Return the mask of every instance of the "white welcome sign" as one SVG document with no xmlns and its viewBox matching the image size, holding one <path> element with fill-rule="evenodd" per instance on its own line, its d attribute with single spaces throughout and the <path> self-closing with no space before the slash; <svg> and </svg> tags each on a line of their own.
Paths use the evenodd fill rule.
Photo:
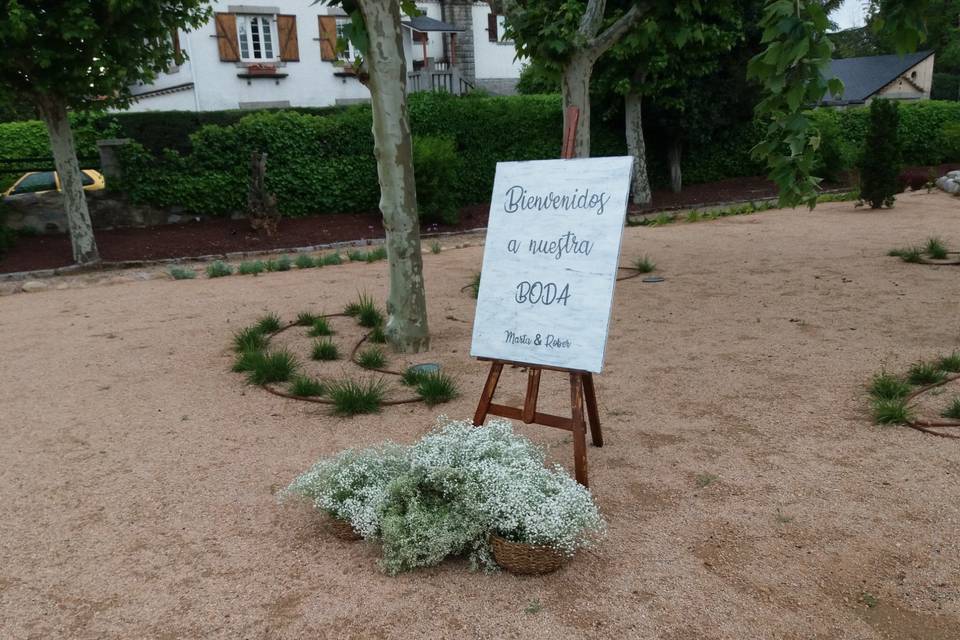
<svg viewBox="0 0 960 640">
<path fill-rule="evenodd" d="M 597 372 L 602 368 L 632 170 L 632 157 L 599 158 L 497 163 L 471 347 L 471 356 Z"/>
</svg>

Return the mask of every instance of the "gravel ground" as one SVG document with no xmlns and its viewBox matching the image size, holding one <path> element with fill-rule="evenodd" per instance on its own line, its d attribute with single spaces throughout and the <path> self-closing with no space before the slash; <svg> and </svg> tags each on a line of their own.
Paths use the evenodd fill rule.
<svg viewBox="0 0 960 640">
<path fill-rule="evenodd" d="M 463 397 L 437 410 L 417 404 L 391 408 L 378 416 L 336 420 L 323 407 L 270 396 L 230 372 L 229 334 L 265 312 L 335 311 L 363 289 L 383 299 L 388 282 L 384 262 L 211 280 L 63 277 L 46 291 L 0 298 L 0 607 L 2 638 L 726 638 L 957 638 L 960 634 L 960 442 L 870 424 L 863 383 L 881 367 L 902 371 L 911 361 L 960 347 L 960 267 L 910 265 L 885 256 L 887 250 L 938 235 L 960 247 L 960 201 L 939 193 L 900 195 L 895 210 L 872 212 L 842 203 L 707 222 L 625 230 L 624 261 L 649 253 L 667 282 L 623 281 L 618 286 L 605 371 L 597 380 L 606 447 L 589 449 L 591 486 L 611 525 L 608 539 L 555 574 L 540 578 L 471 573 L 460 560 L 391 579 L 377 570 L 377 547 L 329 538 L 309 508 L 277 506 L 273 493 L 320 456 L 385 439 L 411 442 L 430 428 L 439 410 L 457 418 L 471 416 L 487 367 L 468 358 L 474 302 L 461 289 L 481 263 L 480 245 L 424 255 L 434 348 L 424 359 L 439 361 L 460 379 Z M 571 445 L 563 432 L 529 425 L 521 430 L 549 447 L 552 460 L 572 463 Z M 559 411 L 568 395 L 559 376 L 544 375 L 544 409 Z M 505 373 L 500 400 L 521 402 L 524 376 L 517 371 Z"/>
</svg>

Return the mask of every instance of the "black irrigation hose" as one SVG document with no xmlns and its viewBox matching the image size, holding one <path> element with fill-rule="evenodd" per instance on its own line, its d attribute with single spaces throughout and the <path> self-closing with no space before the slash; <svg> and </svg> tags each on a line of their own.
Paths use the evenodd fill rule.
<svg viewBox="0 0 960 640">
<path fill-rule="evenodd" d="M 908 420 L 905 424 L 909 427 L 922 432 L 945 438 L 960 439 L 960 435 L 935 431 L 931 428 L 960 428 L 960 420 L 934 420 L 922 419 Z M 948 375 L 942 380 L 919 388 L 910 393 L 905 399 L 906 404 L 908 405 L 919 396 L 933 389 L 937 388 L 955 380 L 960 379 L 960 373 L 952 375 Z"/>
</svg>

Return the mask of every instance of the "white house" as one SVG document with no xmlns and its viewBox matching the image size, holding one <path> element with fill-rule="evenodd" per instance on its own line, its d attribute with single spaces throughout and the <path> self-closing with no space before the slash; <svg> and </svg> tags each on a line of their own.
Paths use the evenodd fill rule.
<svg viewBox="0 0 960 640">
<path fill-rule="evenodd" d="M 350 46 L 339 52 L 337 44 L 350 20 L 342 10 L 302 0 L 262 0 L 257 4 L 236 5 L 220 0 L 212 3 L 214 14 L 210 21 L 192 32 L 181 31 L 174 36 L 175 46 L 187 55 L 183 63 L 160 75 L 153 83 L 133 86 L 135 99 L 129 111 L 188 110 L 199 111 L 335 105 L 369 100 L 369 91 L 351 71 L 350 63 L 355 53 Z M 501 94 L 513 93 L 521 68 L 512 42 L 503 40 L 503 17 L 492 14 L 487 3 L 468 0 L 426 0 L 417 3 L 424 15 L 405 19 L 403 33 L 408 72 L 408 91 L 443 90 L 458 94 L 478 88 Z"/>
</svg>

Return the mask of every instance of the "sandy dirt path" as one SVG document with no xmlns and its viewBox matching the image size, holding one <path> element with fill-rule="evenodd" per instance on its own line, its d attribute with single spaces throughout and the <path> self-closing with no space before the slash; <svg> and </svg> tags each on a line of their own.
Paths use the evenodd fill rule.
<svg viewBox="0 0 960 640">
<path fill-rule="evenodd" d="M 588 450 L 592 488 L 610 523 L 609 539 L 556 574 L 541 578 L 471 573 L 460 561 L 390 579 L 377 570 L 375 546 L 329 539 L 308 508 L 278 507 L 272 494 L 321 455 L 387 438 L 410 443 L 429 429 L 439 411 L 413 404 L 350 420 L 332 418 L 323 407 L 273 397 L 228 371 L 230 332 L 270 310 L 291 319 L 300 310 L 337 311 L 362 288 L 383 300 L 388 280 L 383 262 L 213 280 L 139 282 L 0 296 L 0 638 L 608 638 L 721 639 L 766 638 L 959 638 L 960 623 L 960 443 L 870 423 L 863 383 L 882 366 L 900 371 L 912 361 L 960 347 L 960 268 L 910 265 L 885 255 L 889 249 L 938 236 L 960 248 L 960 201 L 940 194 L 901 195 L 893 211 L 870 212 L 842 203 L 700 223 L 625 230 L 624 261 L 649 253 L 667 282 L 655 285 L 632 280 L 618 284 L 606 368 L 597 381 L 607 447 Z M 439 360 L 460 379 L 464 397 L 439 409 L 455 418 L 471 416 L 487 367 L 468 358 L 474 302 L 461 289 L 482 261 L 480 246 L 424 256 L 435 350 L 423 359 Z M 569 464 L 572 448 L 562 432 L 531 426 L 521 430 L 550 448 L 551 458 Z M 545 410 L 562 410 L 567 393 L 559 377 L 544 375 Z M 504 376 L 501 400 L 520 402 L 524 378 L 516 371 Z"/>
</svg>

